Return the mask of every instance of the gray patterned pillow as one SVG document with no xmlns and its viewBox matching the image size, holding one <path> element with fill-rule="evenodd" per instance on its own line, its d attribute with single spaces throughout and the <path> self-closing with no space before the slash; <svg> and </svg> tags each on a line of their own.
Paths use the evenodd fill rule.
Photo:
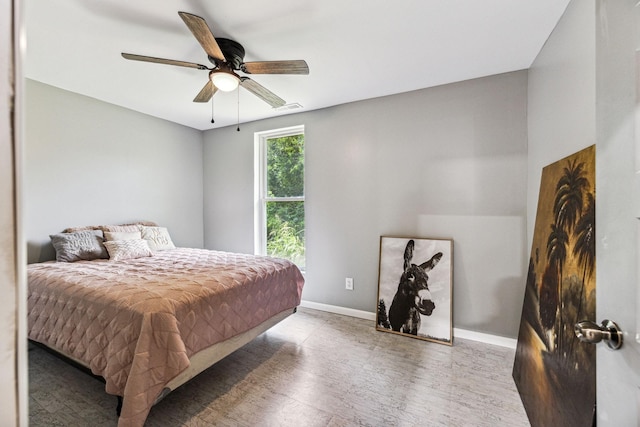
<svg viewBox="0 0 640 427">
<path fill-rule="evenodd" d="M 103 243 L 103 232 L 100 230 L 87 230 L 75 232 L 49 235 L 56 252 L 56 260 L 59 262 L 73 262 L 81 260 L 90 260 L 108 258 L 108 254 Z"/>
</svg>

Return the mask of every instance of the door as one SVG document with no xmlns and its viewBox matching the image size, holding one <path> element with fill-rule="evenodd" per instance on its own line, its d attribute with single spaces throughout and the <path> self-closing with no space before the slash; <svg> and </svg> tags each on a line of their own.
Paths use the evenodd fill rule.
<svg viewBox="0 0 640 427">
<path fill-rule="evenodd" d="M 596 314 L 598 323 L 605 319 L 615 321 L 623 332 L 624 343 L 619 350 L 612 350 L 602 343 L 597 346 L 597 426 L 640 426 L 639 406 L 640 402 L 640 284 L 638 277 L 640 230 L 640 163 L 638 107 L 639 97 L 637 50 L 640 46 L 637 40 L 640 7 L 636 6 L 637 0 L 599 0 L 597 4 L 596 30 L 596 139 L 596 241 L 596 282 Z"/>
</svg>

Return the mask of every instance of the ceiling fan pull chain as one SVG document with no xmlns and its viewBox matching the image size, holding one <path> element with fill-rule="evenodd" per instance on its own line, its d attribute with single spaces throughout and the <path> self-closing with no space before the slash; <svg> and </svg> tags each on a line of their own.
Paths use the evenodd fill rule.
<svg viewBox="0 0 640 427">
<path fill-rule="evenodd" d="M 214 99 L 212 96 L 211 101 L 211 123 L 215 123 L 214 118 Z"/>
<path fill-rule="evenodd" d="M 237 129 L 238 133 L 240 131 L 239 124 L 240 105 L 240 94 L 239 85 L 237 88 Z"/>
</svg>

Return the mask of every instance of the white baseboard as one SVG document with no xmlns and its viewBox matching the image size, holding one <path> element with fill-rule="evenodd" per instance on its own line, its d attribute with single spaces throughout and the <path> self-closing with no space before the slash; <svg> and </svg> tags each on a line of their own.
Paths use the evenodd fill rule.
<svg viewBox="0 0 640 427">
<path fill-rule="evenodd" d="M 515 349 L 518 340 L 510 338 L 477 332 L 458 328 L 454 328 L 453 333 L 454 337 L 476 341 L 488 344 L 500 346 Z M 300 306 L 313 309 L 369 320 L 376 321 L 376 313 L 320 303 L 302 300 Z"/>
<path fill-rule="evenodd" d="M 302 300 L 300 306 L 304 307 L 343 315 L 375 321 L 376 319 L 376 315 L 375 313 L 343 307 L 308 301 Z"/>
<path fill-rule="evenodd" d="M 510 348 L 516 350 L 517 341 L 516 339 L 489 334 L 472 331 L 458 328 L 454 328 L 454 337 L 476 341 L 488 344 L 500 346 Z"/>
</svg>

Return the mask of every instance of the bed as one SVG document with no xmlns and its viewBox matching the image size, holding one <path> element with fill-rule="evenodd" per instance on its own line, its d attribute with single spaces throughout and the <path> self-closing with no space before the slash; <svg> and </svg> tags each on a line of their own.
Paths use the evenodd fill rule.
<svg viewBox="0 0 640 427">
<path fill-rule="evenodd" d="M 105 380 L 105 392 L 122 398 L 118 426 L 142 426 L 152 406 L 168 393 L 294 312 L 300 301 L 304 280 L 298 268 L 290 262 L 283 259 L 190 248 L 176 248 L 171 242 L 160 249 L 150 241 L 143 245 L 138 238 L 119 239 L 125 235 L 111 235 L 115 240 L 104 240 L 108 232 L 93 229 L 61 233 L 64 241 L 70 235 L 83 234 L 84 243 L 71 245 L 71 252 L 90 259 L 63 260 L 65 253 L 51 236 L 59 260 L 28 265 L 28 338 L 43 345 L 86 367 Z M 141 246 L 145 249 L 112 250 L 112 241 L 123 247 Z M 98 248 L 93 255 L 86 255 L 88 249 L 77 249 L 86 245 Z"/>
</svg>

